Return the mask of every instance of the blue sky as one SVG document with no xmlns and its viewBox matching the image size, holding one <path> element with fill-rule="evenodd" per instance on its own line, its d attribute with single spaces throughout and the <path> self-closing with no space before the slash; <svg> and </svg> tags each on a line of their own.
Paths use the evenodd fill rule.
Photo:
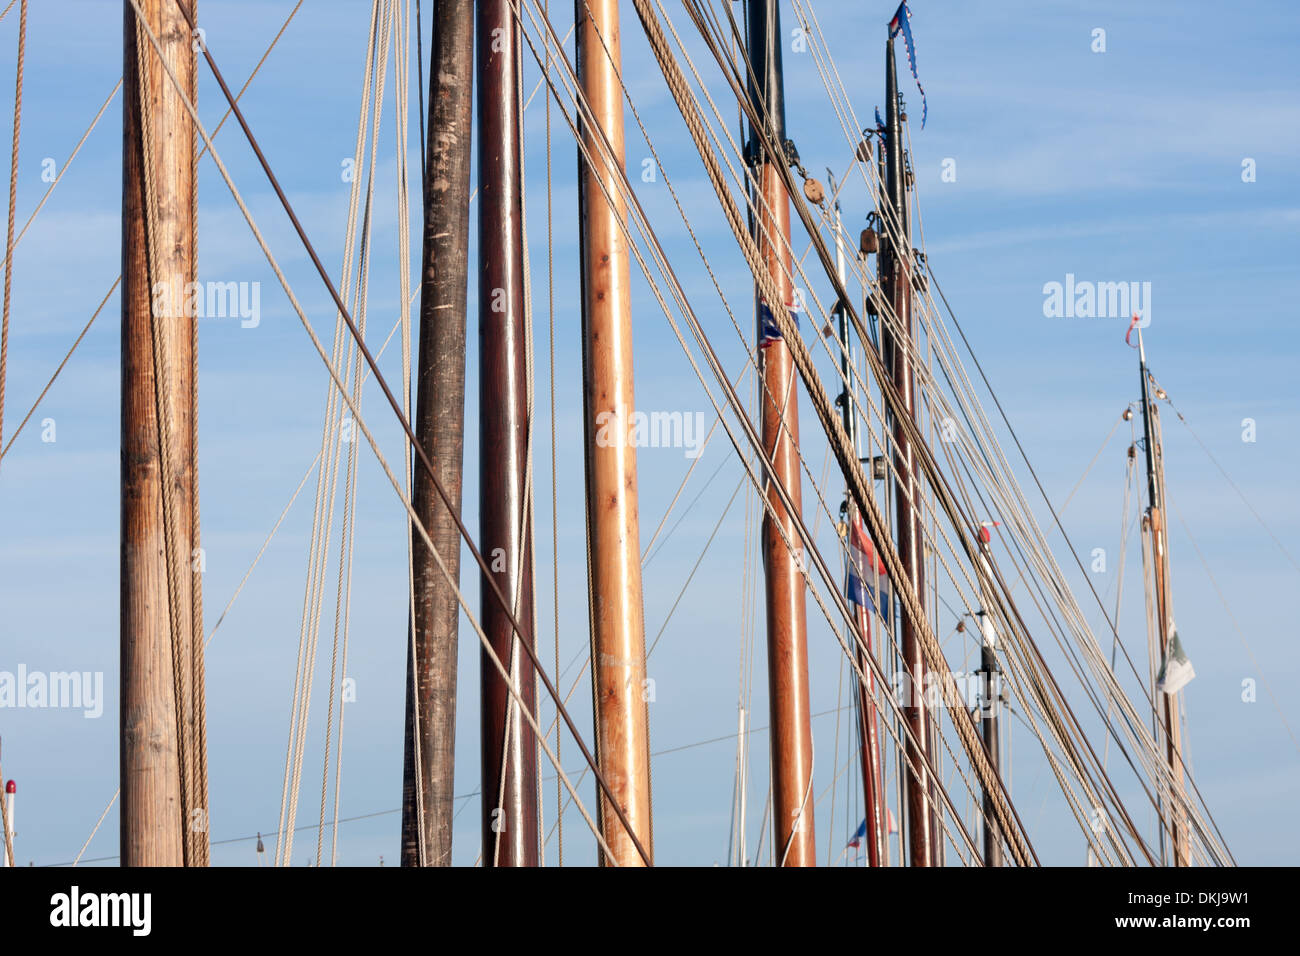
<svg viewBox="0 0 1300 956">
<path fill-rule="evenodd" d="M 1137 385 L 1135 354 L 1123 346 L 1123 320 L 1045 318 L 1042 286 L 1065 278 L 1152 283 L 1152 322 L 1145 335 L 1154 372 L 1191 425 L 1290 552 L 1300 519 L 1293 493 L 1300 411 L 1296 394 L 1300 109 L 1294 63 L 1300 18 L 1289 3 L 1187 3 L 915 2 L 912 23 L 930 114 L 922 132 L 911 77 L 899 81 L 912 108 L 914 161 L 930 261 L 1054 504 L 1068 495 Z M 0 710 L 5 775 L 20 782 L 19 862 L 58 863 L 74 858 L 117 785 L 118 314 L 115 295 L 0 469 L 0 669 L 104 671 L 107 697 L 101 719 L 66 710 Z M 1262 683 L 1255 703 L 1241 701 L 1242 680 L 1267 680 L 1289 725 L 1300 728 L 1291 600 L 1300 572 L 1260 527 L 1181 423 L 1165 418 L 1169 493 L 1193 537 L 1175 520 L 1171 533 L 1175 612 L 1198 675 L 1186 694 L 1193 773 L 1239 863 L 1296 863 L 1300 754 Z M 200 279 L 262 283 L 261 324 L 214 319 L 200 327 L 200 406 L 205 605 L 209 630 L 318 449 L 327 376 L 209 159 L 200 175 Z M 654 762 L 656 852 L 660 863 L 709 864 L 726 860 L 735 740 L 678 748 L 735 733 L 747 493 L 742 489 L 652 656 L 651 736 Z M 308 485 L 208 649 L 208 702 L 213 835 L 215 864 L 255 864 L 251 835 L 276 829 L 312 505 Z M 375 814 L 339 828 L 340 864 L 396 861 L 400 794 L 406 606 L 404 513 L 369 452 L 361 458 L 349 673 L 358 691 L 347 712 L 341 817 Z M 359 0 L 305 4 L 243 101 L 247 116 L 336 282 L 349 197 L 339 169 L 353 149 L 370 5 Z M 115 100 L 15 253 L 6 440 L 119 271 L 120 98 Z M 119 4 L 70 0 L 31 4 L 18 200 L 20 225 L 43 194 L 42 159 L 62 164 L 121 73 Z M 559 654 L 565 664 L 586 645 L 573 145 L 554 111 Z M 624 27 L 626 82 L 736 311 L 749 310 L 751 283 L 628 5 Z M 527 112 L 527 178 L 538 359 L 538 618 L 543 660 L 555 654 L 552 604 L 543 99 Z M 647 639 L 654 639 L 742 475 L 720 434 L 697 468 L 683 501 L 704 493 L 645 570 Z M 820 1 L 815 7 L 858 117 L 883 104 L 883 39 L 892 4 Z M 328 335 L 334 310 L 233 124 L 216 143 L 319 334 Z M 640 277 L 635 312 L 638 408 L 706 412 L 709 404 Z M 1081 552 L 1107 547 L 1111 570 L 1093 582 L 1113 602 L 1126 438 L 1117 433 L 1064 514 L 1065 529 Z M 1082 864 L 1084 849 L 1027 734 L 1015 738 L 1011 793 L 1044 862 Z M 787 124 L 809 171 L 843 170 L 850 160 L 811 58 L 787 46 Z M 205 4 L 207 40 L 231 85 L 241 84 L 292 7 L 291 1 Z M 381 138 L 369 313 L 380 342 L 397 317 L 398 281 L 391 75 Z M 745 358 L 660 180 L 636 187 L 733 376 Z M 837 717 L 839 650 L 809 605 L 818 794 L 844 762 L 849 722 Z M 462 626 L 457 794 L 472 794 L 478 784 L 477 644 Z M 678 449 L 644 449 L 639 456 L 643 542 L 657 523 L 689 463 Z M 819 857 L 836 858 L 857 818 L 844 776 L 817 807 Z M 298 824 L 316 823 L 329 647 L 323 648 Z M 470 327 L 465 519 L 477 530 L 477 340 Z M 753 851 L 765 792 L 766 736 L 752 736 L 748 842 Z M 1138 651 L 1143 641 L 1136 548 L 1129 556 L 1121 634 Z M 386 455 L 400 461 L 399 431 L 373 387 L 364 406 Z M 471 865 L 478 851 L 477 796 L 456 819 L 454 860 Z M 592 842 L 572 809 L 564 817 L 566 863 L 593 860 Z M 207 70 L 200 73 L 200 112 L 210 129 L 224 110 Z M 17 16 L 0 23 L 0 75 L 11 84 Z M 767 724 L 761 628 L 752 702 L 754 725 Z M 860 182 L 844 192 L 845 221 L 856 230 L 868 212 Z M 116 854 L 117 812 L 110 813 L 86 857 Z M 629 118 L 628 168 L 649 154 Z M 807 459 L 815 469 L 825 454 L 806 415 Z M 315 832 L 301 832 L 291 862 L 315 856 Z M 588 731 L 590 692 L 580 686 L 571 708 Z M 1197 558 L 1192 539 L 1207 556 L 1231 617 Z M 389 381 L 401 381 L 396 348 L 382 360 Z M 415 96 L 411 98 L 411 163 L 418 163 Z M 54 418 L 58 440 L 42 443 L 40 421 Z M 1257 441 L 1242 442 L 1242 419 L 1256 421 Z M 576 748 L 565 740 L 563 765 L 577 770 Z M 1092 52 L 1095 28 L 1106 30 L 1106 52 Z M 956 182 L 940 179 L 946 159 L 955 160 Z M 1254 160 L 1255 181 L 1242 181 L 1243 160 Z M 783 3 L 786 36 L 797 23 Z M 478 581 L 464 576 L 472 607 Z"/>
</svg>

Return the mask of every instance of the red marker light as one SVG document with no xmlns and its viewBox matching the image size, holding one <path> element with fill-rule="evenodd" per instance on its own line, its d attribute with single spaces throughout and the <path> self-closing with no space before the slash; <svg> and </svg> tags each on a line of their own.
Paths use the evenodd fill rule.
<svg viewBox="0 0 1300 956">
<path fill-rule="evenodd" d="M 8 794 L 12 794 L 16 793 L 16 785 L 15 781 L 11 779 L 7 782 L 5 792 Z"/>
</svg>

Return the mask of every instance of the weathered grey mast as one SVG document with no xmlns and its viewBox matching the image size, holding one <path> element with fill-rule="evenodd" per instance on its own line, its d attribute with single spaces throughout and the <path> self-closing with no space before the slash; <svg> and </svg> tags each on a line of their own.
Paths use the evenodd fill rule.
<svg viewBox="0 0 1300 956">
<path fill-rule="evenodd" d="M 441 0 L 433 5 L 429 87 L 427 163 L 423 173 L 424 223 L 415 429 L 458 516 L 461 509 L 466 359 L 466 326 L 472 115 L 474 5 L 471 0 Z M 402 829 L 402 866 L 450 866 L 455 749 L 458 627 L 460 610 L 453 585 L 443 574 L 422 540 L 415 540 L 412 551 L 413 614 L 408 652 Z M 451 513 L 423 468 L 414 468 L 413 507 L 454 580 L 459 581 L 460 535 Z"/>
</svg>

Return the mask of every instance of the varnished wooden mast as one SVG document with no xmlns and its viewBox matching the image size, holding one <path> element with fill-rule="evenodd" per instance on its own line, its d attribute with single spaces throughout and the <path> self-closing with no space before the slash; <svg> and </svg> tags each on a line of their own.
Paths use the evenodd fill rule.
<svg viewBox="0 0 1300 956">
<path fill-rule="evenodd" d="M 583 127 L 583 145 L 589 158 L 579 155 L 585 428 L 587 439 L 587 493 L 594 713 L 598 762 L 640 843 L 653 855 L 646 670 L 639 535 L 636 455 L 630 417 L 634 407 L 630 266 L 626 227 L 626 205 L 618 188 L 625 156 L 618 3 L 614 0 L 576 0 L 578 77 L 596 128 Z M 599 801 L 599 824 L 614 860 L 601 859 L 602 864 L 645 865 L 625 829 L 602 794 Z"/>
<path fill-rule="evenodd" d="M 480 415 L 480 545 L 500 589 L 511 601 L 522 632 L 516 637 L 533 645 L 532 519 L 525 484 L 530 424 L 528 419 L 526 365 L 528 327 L 525 313 L 519 91 L 519 33 L 510 0 L 481 0 L 477 5 L 478 159 Z M 486 651 L 481 656 L 482 843 L 484 866 L 535 866 L 539 859 L 536 736 Z M 481 621 L 488 639 L 530 712 L 536 717 L 536 680 L 530 656 L 517 645 L 509 618 L 485 580 L 482 588 Z"/>
<path fill-rule="evenodd" d="M 886 150 L 887 200 L 893 211 L 882 216 L 885 223 L 881 272 L 898 325 L 897 331 L 883 322 L 884 359 L 908 416 L 914 416 L 914 376 L 909 350 L 912 333 L 912 261 L 901 129 L 902 124 L 892 39 L 886 43 L 886 136 L 881 147 Z M 910 732 L 905 748 L 910 865 L 929 866 L 935 863 L 938 843 L 929 796 L 930 784 L 925 769 L 931 726 L 925 703 L 925 666 L 916 623 L 904 604 L 901 619 L 902 658 L 910 684 L 903 709 Z M 923 530 L 919 505 L 920 492 L 916 458 L 904 423 L 897 419 L 893 425 L 897 548 L 915 594 L 924 596 Z"/>
<path fill-rule="evenodd" d="M 427 161 L 423 190 L 424 220 L 419 347 L 417 371 L 416 434 L 431 460 L 458 515 L 461 505 L 466 357 L 466 306 L 471 156 L 474 6 L 472 0 L 439 0 L 433 5 L 429 89 Z M 449 866 L 451 862 L 459 606 L 453 589 L 418 534 L 413 534 L 412 579 L 414 612 L 408 658 L 401 860 L 404 866 Z M 454 580 L 459 580 L 460 539 L 456 523 L 423 468 L 414 469 L 414 508 Z"/>
<path fill-rule="evenodd" d="M 1158 410 L 1152 397 L 1143 340 L 1139 329 L 1141 393 L 1144 416 L 1144 438 L 1149 504 L 1145 530 L 1150 534 L 1157 626 L 1161 659 L 1168 659 L 1173 636 L 1169 584 L 1169 560 L 1165 520 L 1163 452 Z M 1176 695 L 1155 691 L 1162 700 L 1161 706 L 1167 759 L 1172 776 L 1174 789 L 1167 804 L 1175 866 L 1187 866 L 1189 861 L 1187 822 L 1183 807 L 1185 798 L 1184 769 L 1181 753 L 1181 727 Z"/>
<path fill-rule="evenodd" d="M 121 354 L 120 826 L 121 864 L 128 866 L 206 865 L 208 845 L 201 707 L 194 700 L 202 678 L 201 625 L 194 641 L 198 569 L 194 452 L 194 316 L 186 314 L 187 285 L 195 280 L 194 186 L 195 166 L 194 131 L 189 114 L 129 2 L 124 2 Z M 140 0 L 141 10 L 167 61 L 192 102 L 195 94 L 195 53 L 190 30 L 175 0 Z"/>
<path fill-rule="evenodd" d="M 767 491 L 772 513 L 764 513 L 763 532 L 768 659 L 774 848 L 782 866 L 812 866 L 816 864 L 812 779 L 813 760 L 810 717 L 804 577 L 799 566 L 804 545 L 774 486 Z M 764 446 L 774 465 L 768 481 L 784 485 L 795 510 L 801 509 L 801 485 L 797 451 L 799 438 L 796 379 L 788 346 L 779 339 L 762 348 L 761 426 Z M 786 301 L 767 304 L 773 310 L 788 308 L 794 302 L 791 276 L 789 201 L 777 163 L 787 163 L 786 155 L 769 155 L 756 131 L 751 131 L 750 154 L 755 166 L 758 195 L 754 197 L 755 235 L 768 269 Z M 767 117 L 768 135 L 782 151 L 786 148 L 779 11 L 776 0 L 748 0 L 750 96 L 759 114 Z"/>
</svg>

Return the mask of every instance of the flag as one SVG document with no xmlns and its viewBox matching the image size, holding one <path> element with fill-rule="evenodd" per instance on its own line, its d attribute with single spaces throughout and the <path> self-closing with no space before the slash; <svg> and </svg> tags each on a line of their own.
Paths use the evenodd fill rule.
<svg viewBox="0 0 1300 956">
<path fill-rule="evenodd" d="M 859 515 L 855 513 L 850 532 L 848 555 L 848 598 L 851 603 L 877 611 L 887 624 L 892 603 L 892 594 L 885 565 L 875 550 Z M 880 592 L 877 601 L 877 586 Z"/>
<path fill-rule="evenodd" d="M 885 123 L 881 116 L 879 108 L 875 107 L 875 120 L 876 126 L 875 131 L 881 145 L 881 158 L 883 162 L 886 157 L 887 143 L 887 128 Z"/>
<path fill-rule="evenodd" d="M 1132 344 L 1131 339 L 1132 332 L 1140 326 L 1141 317 L 1139 313 L 1134 313 L 1131 318 L 1130 325 L 1126 333 L 1125 342 L 1133 348 L 1139 347 Z"/>
<path fill-rule="evenodd" d="M 764 348 L 784 338 L 765 299 L 760 297 L 759 308 L 760 318 L 759 347 Z M 785 306 L 796 328 L 798 328 L 798 313 L 796 308 L 791 305 Z"/>
<path fill-rule="evenodd" d="M 865 837 L 867 829 L 867 820 L 865 816 L 847 845 L 850 848 L 856 848 L 860 847 L 862 839 Z M 898 828 L 897 821 L 890 808 L 886 807 L 886 827 L 887 833 L 898 833 Z"/>
<path fill-rule="evenodd" d="M 917 83 L 918 89 L 921 93 L 923 106 L 922 128 L 924 128 L 928 111 L 924 89 L 920 83 L 917 68 L 914 43 L 909 21 L 912 14 L 907 6 L 906 2 L 902 2 L 889 24 L 889 36 L 891 40 L 901 33 L 905 42 L 912 74 Z"/>
<path fill-rule="evenodd" d="M 1183 648 L 1175 627 L 1171 620 L 1170 625 L 1171 634 L 1167 650 L 1162 660 L 1156 683 L 1157 690 L 1171 696 L 1179 691 L 1194 678 L 1195 674 L 1193 667 Z"/>
<path fill-rule="evenodd" d="M 857 848 L 860 846 L 862 838 L 866 835 L 867 823 L 865 816 L 848 843 L 846 847 Z"/>
</svg>

